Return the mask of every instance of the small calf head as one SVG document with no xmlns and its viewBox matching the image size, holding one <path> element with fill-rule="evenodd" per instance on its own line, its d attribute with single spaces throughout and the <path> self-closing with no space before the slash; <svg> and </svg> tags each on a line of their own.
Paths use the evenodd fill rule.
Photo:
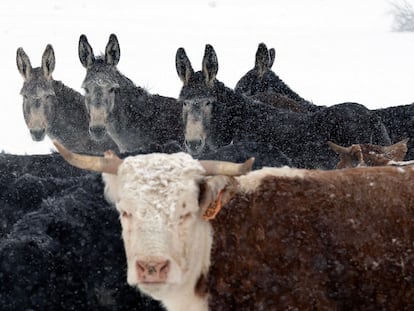
<svg viewBox="0 0 414 311">
<path fill-rule="evenodd" d="M 395 161 L 403 161 L 407 152 L 407 145 L 408 139 L 405 139 L 397 143 L 389 146 L 382 146 L 370 144 L 355 144 L 348 147 L 340 146 L 329 141 L 328 142 L 329 147 L 334 151 L 339 154 L 340 160 L 337 166 L 338 169 L 362 166 L 377 166 L 388 165 Z"/>
<path fill-rule="evenodd" d="M 107 125 L 108 119 L 112 112 L 115 106 L 115 101 L 116 93 L 119 92 L 118 76 L 119 74 L 116 68 L 120 58 L 120 50 L 117 38 L 114 34 L 111 34 L 105 50 L 105 56 L 95 58 L 93 50 L 85 35 L 81 35 L 79 41 L 79 58 L 81 63 L 87 70 L 86 76 L 81 86 L 85 91 L 85 103 L 90 118 L 89 131 L 92 138 L 96 140 L 100 140 L 104 138 L 107 131 Z"/>
<path fill-rule="evenodd" d="M 57 101 L 56 95 L 53 86 L 53 82 L 52 73 L 55 67 L 55 57 L 52 45 L 47 45 L 42 57 L 41 67 L 32 68 L 31 63 L 29 58 L 22 48 L 18 48 L 16 57 L 17 67 L 24 81 L 23 86 L 20 92 L 23 98 L 23 113 L 26 124 L 30 131 L 31 136 L 34 141 L 40 141 L 44 139 L 48 129 L 50 120 L 52 120 L 53 107 Z"/>
</svg>

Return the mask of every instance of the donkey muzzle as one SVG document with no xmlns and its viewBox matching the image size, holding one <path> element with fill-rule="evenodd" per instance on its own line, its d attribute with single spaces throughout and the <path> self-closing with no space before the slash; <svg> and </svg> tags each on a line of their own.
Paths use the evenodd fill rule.
<svg viewBox="0 0 414 311">
<path fill-rule="evenodd" d="M 193 155 L 198 155 L 202 153 L 204 149 L 205 145 L 205 141 L 201 139 L 194 139 L 190 140 L 185 140 L 185 146 L 188 152 L 189 153 Z"/>
<path fill-rule="evenodd" d="M 46 130 L 46 129 L 42 128 L 44 129 L 30 129 L 30 133 L 33 141 L 41 141 L 45 138 Z"/>
<path fill-rule="evenodd" d="M 94 140 L 101 140 L 105 137 L 106 133 L 106 129 L 105 126 L 93 126 L 89 127 L 89 132 L 91 136 Z"/>
</svg>

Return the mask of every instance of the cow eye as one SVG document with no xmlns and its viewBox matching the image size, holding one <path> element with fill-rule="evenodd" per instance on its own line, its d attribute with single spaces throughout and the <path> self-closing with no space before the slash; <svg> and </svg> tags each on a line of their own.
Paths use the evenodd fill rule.
<svg viewBox="0 0 414 311">
<path fill-rule="evenodd" d="M 122 218 L 130 218 L 132 216 L 131 213 L 129 213 L 125 211 L 121 211 L 120 213 Z"/>
<path fill-rule="evenodd" d="M 189 212 L 185 214 L 180 216 L 180 223 L 182 223 L 186 222 L 192 218 L 192 214 Z"/>
</svg>

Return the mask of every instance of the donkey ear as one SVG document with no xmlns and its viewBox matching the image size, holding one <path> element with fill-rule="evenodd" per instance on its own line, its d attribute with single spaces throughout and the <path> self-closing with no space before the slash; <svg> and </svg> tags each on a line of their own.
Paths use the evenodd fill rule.
<svg viewBox="0 0 414 311">
<path fill-rule="evenodd" d="M 268 67 L 270 70 L 273 65 L 275 60 L 275 50 L 276 49 L 273 48 L 269 49 L 269 62 Z"/>
<path fill-rule="evenodd" d="M 218 59 L 213 47 L 211 45 L 207 44 L 205 48 L 205 53 L 203 58 L 202 67 L 202 71 L 205 78 L 206 85 L 210 87 L 212 86 L 217 74 L 218 70 Z"/>
<path fill-rule="evenodd" d="M 80 37 L 79 41 L 78 52 L 80 61 L 82 65 L 86 68 L 88 68 L 94 63 L 95 59 L 92 47 L 89 44 L 86 36 L 82 34 Z"/>
<path fill-rule="evenodd" d="M 28 80 L 30 78 L 31 74 L 32 68 L 29 57 L 27 55 L 24 51 L 23 48 L 19 47 L 16 54 L 16 59 L 17 67 L 24 80 Z"/>
<path fill-rule="evenodd" d="M 118 40 L 115 34 L 111 34 L 109 38 L 108 44 L 107 44 L 105 52 L 105 59 L 106 63 L 110 65 L 115 66 L 117 65 L 120 59 L 120 49 Z"/>
<path fill-rule="evenodd" d="M 257 50 L 256 55 L 255 63 L 255 67 L 257 70 L 260 77 L 261 77 L 268 68 L 269 66 L 269 52 L 265 44 L 264 43 L 260 43 Z"/>
<path fill-rule="evenodd" d="M 177 50 L 176 57 L 176 70 L 179 77 L 185 86 L 186 85 L 187 85 L 191 77 L 194 73 L 191 63 L 185 52 L 184 48 L 180 48 Z"/>
<path fill-rule="evenodd" d="M 55 56 L 53 48 L 50 44 L 48 44 L 43 54 L 41 66 L 43 74 L 45 78 L 50 79 L 52 76 L 52 72 L 54 71 L 55 65 Z"/>
</svg>

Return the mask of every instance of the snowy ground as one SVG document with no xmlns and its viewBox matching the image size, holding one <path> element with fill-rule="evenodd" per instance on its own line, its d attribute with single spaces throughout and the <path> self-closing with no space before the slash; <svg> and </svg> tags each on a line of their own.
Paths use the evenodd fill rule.
<svg viewBox="0 0 414 311">
<path fill-rule="evenodd" d="M 375 108 L 409 104 L 414 101 L 414 33 L 397 33 L 391 31 L 390 1 L 384 0 L 268 0 L 121 0 L 116 2 L 99 0 L 8 0 L 0 2 L 0 34 L 3 43 L 0 53 L 3 64 L 1 87 L 3 96 L 0 118 L 0 150 L 18 154 L 48 153 L 52 147 L 50 141 L 39 143 L 32 142 L 23 120 L 21 108 L 22 101 L 19 94 L 22 82 L 15 63 L 16 49 L 23 46 L 33 65 L 38 67 L 46 44 L 51 43 L 54 47 L 57 61 L 54 78 L 79 91 L 85 72 L 78 59 L 77 52 L 79 34 L 86 34 L 96 53 L 103 52 L 110 33 L 115 33 L 118 37 L 121 49 L 121 59 L 118 68 L 138 85 L 148 88 L 150 92 L 177 97 L 181 86 L 175 70 L 175 54 L 178 47 L 185 47 L 195 70 L 199 70 L 205 44 L 211 43 L 217 52 L 220 66 L 217 78 L 233 88 L 239 78 L 252 67 L 258 43 L 263 42 L 276 49 L 276 60 L 273 69 L 289 86 L 303 97 L 320 105 L 330 105 L 347 101 L 359 102 L 370 108 Z"/>
</svg>

